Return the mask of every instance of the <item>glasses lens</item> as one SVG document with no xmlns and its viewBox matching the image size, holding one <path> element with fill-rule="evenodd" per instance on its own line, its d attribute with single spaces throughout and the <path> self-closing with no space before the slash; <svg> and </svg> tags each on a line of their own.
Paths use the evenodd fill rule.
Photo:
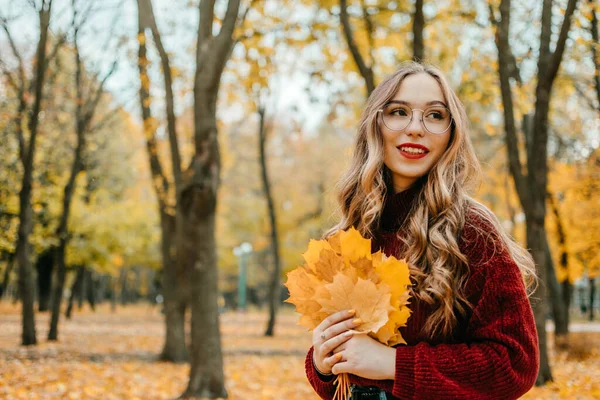
<svg viewBox="0 0 600 400">
<path fill-rule="evenodd" d="M 396 104 L 392 103 L 384 107 L 383 112 L 383 121 L 387 128 L 394 130 L 402 130 L 407 127 L 411 119 L 412 114 L 412 110 L 408 106 L 400 104 Z"/>
<path fill-rule="evenodd" d="M 444 133 L 450 126 L 451 122 L 451 118 L 449 110 L 447 108 L 439 106 L 435 106 L 426 109 L 423 114 L 423 121 L 426 129 L 432 133 Z"/>
<path fill-rule="evenodd" d="M 424 126 L 430 133 L 439 134 L 446 132 L 450 126 L 452 119 L 449 110 L 442 106 L 434 106 L 426 109 L 423 113 L 422 118 Z M 412 110 L 409 106 L 405 105 L 392 103 L 384 107 L 383 112 L 383 122 L 388 129 L 395 130 L 403 130 L 408 126 L 411 120 Z"/>
</svg>

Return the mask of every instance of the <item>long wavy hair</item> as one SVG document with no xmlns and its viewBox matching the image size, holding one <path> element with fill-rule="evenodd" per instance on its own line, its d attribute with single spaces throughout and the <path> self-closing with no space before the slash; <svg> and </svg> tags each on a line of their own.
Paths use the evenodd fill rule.
<svg viewBox="0 0 600 400">
<path fill-rule="evenodd" d="M 444 95 L 453 119 L 450 141 L 445 152 L 424 178 L 423 186 L 403 227 L 404 234 L 399 236 L 403 244 L 403 253 L 409 263 L 414 283 L 411 290 L 414 297 L 433 306 L 434 310 L 423 327 L 423 333 L 431 337 L 440 334 L 444 336 L 451 335 L 458 321 L 459 315 L 466 315 L 471 306 L 464 293 L 464 287 L 469 276 L 468 261 L 459 248 L 458 239 L 465 224 L 466 215 L 470 213 L 494 227 L 498 235 L 494 239 L 506 248 L 522 272 L 525 284 L 530 293 L 535 283 L 535 266 L 531 255 L 507 234 L 491 211 L 468 195 L 481 176 L 481 169 L 468 134 L 468 119 L 464 107 L 440 70 L 434 66 L 411 62 L 400 64 L 399 69 L 387 78 L 372 92 L 364 108 L 356 136 L 354 150 L 350 165 L 339 182 L 337 196 L 342 216 L 340 222 L 324 234 L 325 239 L 340 229 L 354 227 L 365 237 L 373 238 L 378 227 L 387 192 L 393 189 L 391 172 L 384 163 L 384 141 L 379 128 L 378 110 L 394 97 L 406 77 L 414 74 L 427 73 L 437 81 Z M 482 235 L 490 235 L 479 228 Z"/>
</svg>

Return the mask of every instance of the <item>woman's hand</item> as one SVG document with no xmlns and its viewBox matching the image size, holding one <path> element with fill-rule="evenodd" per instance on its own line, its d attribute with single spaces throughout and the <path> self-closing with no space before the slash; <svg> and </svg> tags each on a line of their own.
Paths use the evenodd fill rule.
<svg viewBox="0 0 600 400">
<path fill-rule="evenodd" d="M 336 360 L 332 368 L 333 374 L 348 373 L 368 379 L 378 380 L 391 379 L 395 378 L 396 349 L 383 344 L 365 334 L 356 334 L 332 351 Z"/>
<path fill-rule="evenodd" d="M 341 311 L 331 315 L 322 321 L 313 331 L 313 344 L 314 350 L 313 357 L 314 363 L 318 371 L 322 374 L 330 374 L 335 363 L 339 361 L 340 356 L 333 354 L 333 350 L 337 348 L 351 338 L 354 332 L 349 331 L 362 323 L 361 319 L 352 319 L 356 313 L 353 309 L 348 311 Z"/>
</svg>

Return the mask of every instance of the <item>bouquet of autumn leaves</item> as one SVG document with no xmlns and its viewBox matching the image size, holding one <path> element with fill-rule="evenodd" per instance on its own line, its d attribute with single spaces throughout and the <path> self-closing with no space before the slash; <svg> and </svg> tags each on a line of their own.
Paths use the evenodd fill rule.
<svg viewBox="0 0 600 400">
<path fill-rule="evenodd" d="M 310 240 L 307 251 L 303 255 L 305 264 L 288 273 L 286 285 L 291 295 L 286 301 L 295 305 L 297 313 L 301 314 L 299 324 L 313 330 L 328 316 L 339 311 L 351 309 L 356 311 L 355 317 L 364 321 L 354 332 L 367 334 L 380 342 L 389 346 L 406 343 L 398 331 L 399 327 L 405 326 L 410 314 L 408 306 L 410 280 L 408 264 L 403 260 L 385 256 L 381 251 L 371 254 L 371 241 L 364 238 L 354 227 L 346 231 L 340 230 L 326 240 Z M 348 399 L 350 383 L 347 374 L 340 374 L 336 380 L 337 387 L 334 399 Z"/>
</svg>

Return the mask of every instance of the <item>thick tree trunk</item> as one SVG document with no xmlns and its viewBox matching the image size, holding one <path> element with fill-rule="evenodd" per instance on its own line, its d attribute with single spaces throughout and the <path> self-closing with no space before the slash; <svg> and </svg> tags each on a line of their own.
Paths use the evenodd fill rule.
<svg viewBox="0 0 600 400">
<path fill-rule="evenodd" d="M 187 306 L 189 303 L 189 282 L 185 279 L 178 279 L 176 260 L 173 256 L 174 251 L 175 229 L 175 217 L 160 210 L 161 218 L 161 235 L 162 233 L 161 245 L 163 264 L 163 274 L 162 278 L 165 318 L 165 340 L 161 354 L 160 359 L 164 361 L 175 362 L 181 362 L 189 360 L 189 356 L 185 332 L 185 317 Z"/>
<path fill-rule="evenodd" d="M 419 62 L 424 61 L 424 49 L 423 34 L 425 23 L 424 15 L 423 10 L 423 6 L 424 0 L 416 0 L 415 5 L 415 11 L 413 17 L 413 60 Z"/>
<path fill-rule="evenodd" d="M 191 366 L 188 386 L 182 397 L 196 397 L 207 398 L 228 397 L 225 388 L 218 311 L 218 283 L 215 234 L 215 216 L 220 169 L 220 157 L 217 139 L 216 112 L 216 96 L 200 89 L 209 85 L 203 76 L 195 87 L 195 97 L 196 154 L 186 174 L 189 179 L 183 180 L 183 189 L 179 196 L 177 222 L 177 250 L 179 267 L 182 274 L 191 274 L 191 309 L 192 315 L 191 338 Z"/>
<path fill-rule="evenodd" d="M 52 279 L 54 263 L 54 248 L 50 247 L 39 256 L 36 262 L 38 294 L 38 311 L 43 312 L 48 311 L 50 307 L 50 303 L 52 288 Z"/>
<path fill-rule="evenodd" d="M 221 163 L 219 151 L 216 107 L 221 76 L 234 45 L 233 33 L 238 21 L 240 0 L 229 0 L 219 35 L 213 36 L 214 0 L 201 0 L 199 7 L 199 19 L 196 52 L 196 67 L 194 85 L 194 135 L 195 153 L 177 192 L 177 247 L 178 263 L 182 271 L 191 273 L 191 290 L 192 332 L 190 377 L 188 386 L 182 397 L 204 397 L 209 398 L 228 397 L 225 389 L 218 310 L 218 281 L 215 236 L 215 216 L 220 176 Z"/>
<path fill-rule="evenodd" d="M 259 149 L 261 172 L 265 195 L 267 202 L 270 226 L 271 226 L 271 248 L 273 253 L 274 265 L 271 273 L 268 293 L 269 311 L 269 319 L 265 333 L 265 336 L 274 336 L 274 330 L 277 310 L 280 303 L 280 269 L 281 271 L 280 261 L 277 222 L 274 202 L 270 187 L 270 182 L 268 176 L 267 164 L 265 147 L 266 142 L 265 116 L 266 110 L 260 107 L 259 112 L 260 119 L 259 132 Z"/>
<path fill-rule="evenodd" d="M 215 220 L 216 192 L 209 189 L 198 189 L 191 193 L 182 194 L 182 201 L 185 205 L 178 224 L 178 230 L 184 235 L 178 235 L 179 243 L 185 247 L 194 247 L 197 252 L 195 258 L 189 260 L 191 264 L 191 303 L 192 321 L 191 362 L 190 379 L 186 390 L 182 397 L 195 397 L 208 398 L 227 397 L 224 381 L 222 354 L 219 324 L 218 307 L 217 267 L 216 263 Z M 185 254 L 190 253 L 178 247 L 178 254 Z"/>
</svg>

